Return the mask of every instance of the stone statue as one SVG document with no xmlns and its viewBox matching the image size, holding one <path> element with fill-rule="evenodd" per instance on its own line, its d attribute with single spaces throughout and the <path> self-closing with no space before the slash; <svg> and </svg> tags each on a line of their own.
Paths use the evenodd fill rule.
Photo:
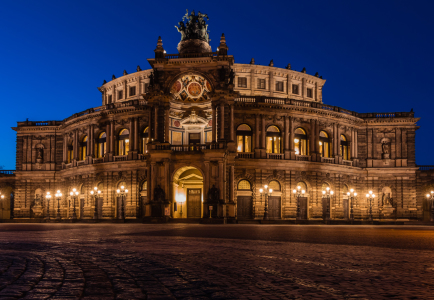
<svg viewBox="0 0 434 300">
<path fill-rule="evenodd" d="M 154 76 L 154 72 L 151 72 L 149 77 L 150 79 L 150 85 L 149 83 L 150 87 L 154 87 L 155 81 Z"/>
<path fill-rule="evenodd" d="M 160 185 L 156 185 L 158 186 L 154 189 L 154 201 L 157 201 L 164 202 L 165 198 L 165 193 L 163 189 L 162 189 Z"/>
<path fill-rule="evenodd" d="M 389 145 L 387 141 L 383 141 L 382 146 L 382 153 L 383 159 L 387 159 L 390 158 L 390 152 L 389 154 L 390 150 Z"/>
<path fill-rule="evenodd" d="M 206 24 L 206 20 L 210 20 L 207 14 L 203 14 L 200 12 L 196 15 L 194 10 L 189 14 L 187 9 L 187 13 L 183 16 L 182 21 L 178 22 L 178 26 L 174 25 L 181 34 L 181 41 L 192 39 L 199 39 L 205 41 L 209 43 L 209 37 L 208 24 Z M 184 23 L 185 19 L 187 21 Z"/>
<path fill-rule="evenodd" d="M 214 184 L 213 184 L 212 188 L 209 189 L 208 194 L 208 201 L 211 202 L 218 202 L 219 200 L 219 192 L 218 188 L 216 188 Z"/>
<path fill-rule="evenodd" d="M 235 71 L 234 73 L 233 69 L 231 69 L 229 75 L 229 84 L 234 84 L 235 76 Z"/>
<path fill-rule="evenodd" d="M 43 149 L 42 148 L 38 148 L 37 153 L 37 159 L 42 159 L 43 157 Z"/>
</svg>

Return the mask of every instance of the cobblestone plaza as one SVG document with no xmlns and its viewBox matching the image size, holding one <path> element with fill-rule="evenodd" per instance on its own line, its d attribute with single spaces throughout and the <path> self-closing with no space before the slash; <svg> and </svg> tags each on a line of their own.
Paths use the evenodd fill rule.
<svg viewBox="0 0 434 300">
<path fill-rule="evenodd" d="M 0 299 L 65 299 L 69 298 L 82 299 L 388 299 L 432 299 L 434 263 L 432 257 L 434 246 L 434 233 L 429 227 L 342 226 L 220 225 L 162 224 L 156 225 L 118 224 L 79 225 L 75 224 L 1 224 L 0 229 Z"/>
</svg>

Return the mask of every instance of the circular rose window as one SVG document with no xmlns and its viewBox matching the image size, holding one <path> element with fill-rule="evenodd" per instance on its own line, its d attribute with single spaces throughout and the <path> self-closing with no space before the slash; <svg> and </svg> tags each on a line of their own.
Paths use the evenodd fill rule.
<svg viewBox="0 0 434 300">
<path fill-rule="evenodd" d="M 201 76 L 197 75 L 184 75 L 175 82 L 172 86 L 170 91 L 175 97 L 178 100 L 186 102 L 188 101 L 193 102 L 207 101 L 209 98 L 208 94 L 212 89 L 211 84 L 205 79 Z"/>
</svg>

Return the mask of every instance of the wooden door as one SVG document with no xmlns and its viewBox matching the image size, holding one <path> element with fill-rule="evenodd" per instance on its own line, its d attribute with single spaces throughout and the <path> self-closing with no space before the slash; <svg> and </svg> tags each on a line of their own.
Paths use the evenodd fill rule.
<svg viewBox="0 0 434 300">
<path fill-rule="evenodd" d="M 117 213 L 118 219 L 122 218 L 122 205 L 123 205 L 125 201 L 124 198 L 126 197 L 119 197 L 118 195 L 117 200 L 117 204 L 118 202 L 117 209 Z M 125 215 L 125 206 L 123 207 L 124 211 L 124 217 Z"/>
<path fill-rule="evenodd" d="M 325 220 L 331 216 L 329 216 L 330 212 L 330 207 L 329 209 L 329 213 L 327 213 L 328 203 L 329 200 L 327 198 L 323 198 L 322 201 L 323 218 Z"/>
<path fill-rule="evenodd" d="M 190 218 L 200 218 L 201 216 L 201 189 L 187 189 L 187 217 Z"/>
<path fill-rule="evenodd" d="M 343 199 L 343 211 L 344 219 L 347 220 L 349 219 L 349 200 L 347 199 Z"/>
<path fill-rule="evenodd" d="M 97 201 L 97 209 L 98 219 L 101 219 L 103 217 L 102 212 L 103 202 L 103 198 L 101 197 L 99 197 Z"/>
<path fill-rule="evenodd" d="M 281 197 L 275 196 L 269 196 L 268 201 L 268 215 L 269 219 L 280 219 L 281 217 Z"/>
<path fill-rule="evenodd" d="M 299 199 L 300 215 L 300 219 L 304 220 L 307 219 L 308 208 L 307 203 L 307 197 L 300 197 Z"/>
<path fill-rule="evenodd" d="M 85 200 L 83 199 L 79 199 L 79 218 L 82 219 L 86 216 L 84 216 L 84 212 Z"/>
<path fill-rule="evenodd" d="M 237 199 L 237 219 L 251 219 L 252 217 L 252 197 L 250 196 L 238 196 Z"/>
</svg>

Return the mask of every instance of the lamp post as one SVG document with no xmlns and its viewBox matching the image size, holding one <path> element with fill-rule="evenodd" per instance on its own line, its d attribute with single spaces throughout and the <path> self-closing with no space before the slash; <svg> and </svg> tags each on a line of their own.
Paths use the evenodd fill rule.
<svg viewBox="0 0 434 300">
<path fill-rule="evenodd" d="M 58 206 L 56 219 L 60 221 L 61 220 L 60 209 L 60 200 L 62 196 L 62 192 L 61 194 L 60 190 L 57 190 L 57 193 L 55 195 L 56 199 L 58 202 Z"/>
<path fill-rule="evenodd" d="M 50 204 L 50 200 L 52 196 L 51 196 L 50 192 L 47 192 L 46 196 L 45 196 L 47 200 L 47 215 L 45 219 L 48 220 L 50 220 L 50 214 L 49 210 Z"/>
<path fill-rule="evenodd" d="M 431 201 L 431 208 L 430 221 L 433 222 L 434 222 L 434 191 L 431 191 L 430 194 L 426 194 L 427 200 L 430 201 Z M 3 199 L 3 196 L 2 197 Z"/>
<path fill-rule="evenodd" d="M 334 193 L 335 192 L 328 187 L 324 190 L 322 192 L 323 195 L 322 196 L 323 199 L 326 199 L 326 204 L 327 208 L 326 213 L 326 220 L 330 220 L 331 218 L 331 214 L 330 205 L 331 197 L 332 197 Z"/>
<path fill-rule="evenodd" d="M 371 189 L 366 196 L 366 197 L 369 201 L 370 215 L 369 219 L 372 223 L 373 220 L 372 211 L 372 204 L 374 200 L 375 196 L 375 193 L 374 195 Z"/>
<path fill-rule="evenodd" d="M 300 207 L 299 198 L 305 194 L 305 190 L 302 190 L 300 185 L 296 187 L 298 188 L 293 190 L 293 194 L 294 194 L 297 200 L 297 212 L 296 219 L 299 220 L 300 220 Z"/>
<path fill-rule="evenodd" d="M 70 195 L 73 201 L 73 214 L 71 219 L 74 220 L 78 219 L 77 218 L 76 211 L 76 206 L 75 202 L 77 197 L 78 197 L 79 192 L 75 189 L 77 188 L 73 188 L 73 189 L 70 193 Z"/>
<path fill-rule="evenodd" d="M 124 206 L 124 198 L 128 192 L 128 189 L 125 189 L 124 185 L 123 187 L 122 185 L 120 189 L 117 189 L 117 194 L 120 196 L 121 200 L 121 219 L 123 220 L 125 219 Z"/>
<path fill-rule="evenodd" d="M 347 192 L 347 194 L 349 198 L 351 203 L 350 204 L 350 218 L 353 222 L 354 219 L 353 206 L 354 199 L 358 200 L 357 199 L 357 193 L 353 190 L 355 189 L 350 189 L 350 192 Z"/>
<path fill-rule="evenodd" d="M 260 188 L 259 191 L 260 191 L 261 199 L 262 201 L 262 197 L 264 194 L 265 200 L 264 215 L 263 220 L 268 220 L 268 197 L 271 196 L 271 195 L 273 191 L 270 187 L 270 189 L 268 189 L 268 185 L 264 185 L 264 189 Z"/>
<path fill-rule="evenodd" d="M 183 215 L 182 208 L 183 204 L 185 201 L 185 196 L 182 194 L 181 193 L 178 197 L 177 203 L 178 201 L 180 204 L 180 218 L 182 218 L 182 213 Z"/>
<path fill-rule="evenodd" d="M 97 220 L 98 219 L 97 204 L 98 201 L 97 201 L 100 196 L 102 192 L 96 187 L 94 187 L 94 190 L 91 190 L 90 193 L 94 198 L 94 214 L 93 219 Z"/>
</svg>

